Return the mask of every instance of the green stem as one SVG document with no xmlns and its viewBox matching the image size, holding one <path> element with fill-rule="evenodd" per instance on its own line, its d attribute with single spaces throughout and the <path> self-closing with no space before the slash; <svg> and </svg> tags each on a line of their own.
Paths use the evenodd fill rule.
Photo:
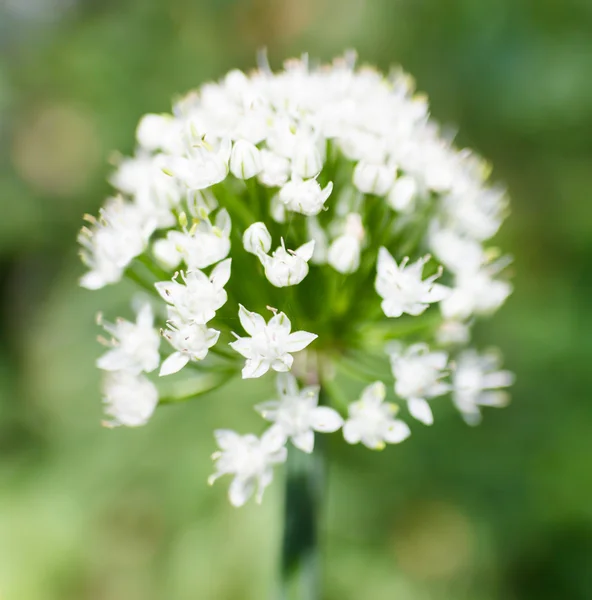
<svg viewBox="0 0 592 600">
<path fill-rule="evenodd" d="M 285 498 L 285 516 L 282 555 L 281 576 L 281 592 L 279 598 L 283 600 L 319 600 L 321 596 L 320 587 L 319 518 L 319 511 L 324 487 L 325 455 L 322 436 L 316 436 L 314 452 L 309 455 L 290 447 L 287 463 Z M 321 403 L 323 400 L 323 390 L 321 390 Z"/>
</svg>

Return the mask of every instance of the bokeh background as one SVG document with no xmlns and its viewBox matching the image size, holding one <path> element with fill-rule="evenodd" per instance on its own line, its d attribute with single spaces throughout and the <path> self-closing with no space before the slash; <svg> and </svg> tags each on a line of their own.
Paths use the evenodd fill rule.
<svg viewBox="0 0 592 600">
<path fill-rule="evenodd" d="M 276 566 L 281 513 L 281 484 L 272 487 L 263 505 L 232 511 L 225 500 L 225 485 L 207 488 L 213 427 L 232 426 L 245 430 L 256 422 L 249 390 L 234 387 L 187 405 L 163 408 L 140 430 L 102 430 L 93 317 L 99 308 L 111 316 L 123 312 L 128 290 L 107 289 L 93 294 L 76 287 L 80 273 L 75 238 L 83 212 L 95 212 L 109 190 L 106 179 L 111 151 L 132 152 L 134 126 L 142 113 L 168 110 L 171 97 L 234 67 L 252 68 L 257 49 L 266 45 L 273 66 L 304 51 L 326 60 L 348 48 L 358 48 L 360 59 L 385 68 L 401 62 L 431 99 L 433 114 L 444 124 L 459 125 L 459 143 L 474 147 L 495 164 L 494 178 L 507 183 L 513 198 L 513 212 L 497 241 L 515 255 L 515 294 L 495 319 L 479 327 L 478 340 L 500 346 L 517 378 L 510 408 L 489 411 L 481 427 L 472 430 L 442 401 L 433 428 L 416 427 L 411 441 L 379 454 L 335 442 L 330 449 L 332 463 L 325 530 L 325 599 L 330 600 L 590 600 L 592 596 L 592 375 L 592 3 L 588 0 L 153 0 L 0 0 L 0 599 L 5 600 L 245 600 L 269 598 Z"/>
</svg>

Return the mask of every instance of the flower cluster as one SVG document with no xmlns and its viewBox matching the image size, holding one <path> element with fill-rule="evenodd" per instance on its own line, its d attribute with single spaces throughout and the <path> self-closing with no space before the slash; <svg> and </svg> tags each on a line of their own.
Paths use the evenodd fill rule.
<svg viewBox="0 0 592 600">
<path fill-rule="evenodd" d="M 104 323 L 110 348 L 96 363 L 106 372 L 104 397 L 110 425 L 142 425 L 158 405 L 158 386 L 146 373 L 168 376 L 190 368 L 200 376 L 258 378 L 276 371 L 277 397 L 255 407 L 269 426 L 261 436 L 216 430 L 215 476 L 233 474 L 229 495 L 233 505 L 242 505 L 254 492 L 258 500 L 273 477 L 273 465 L 286 461 L 288 441 L 296 450 L 312 453 L 316 434 L 342 431 L 344 441 L 376 449 L 405 440 L 412 431 L 397 415 L 398 405 L 387 401 L 387 393 L 405 405 L 410 416 L 424 424 L 433 424 L 432 399 L 449 394 L 467 423 L 477 423 L 483 406 L 503 406 L 512 375 L 500 369 L 497 354 L 466 350 L 474 320 L 497 310 L 512 291 L 504 271 L 510 260 L 486 244 L 497 232 L 508 209 L 504 191 L 488 183 L 489 167 L 470 151 L 456 148 L 431 119 L 426 97 L 415 92 L 410 76 L 396 70 L 386 77 L 370 67 L 355 69 L 355 57 L 351 52 L 329 65 L 311 66 L 306 58 L 288 61 L 283 71 L 274 74 L 266 63 L 250 74 L 232 70 L 221 81 L 208 83 L 177 101 L 171 114 L 147 114 L 137 124 L 135 156 L 120 160 L 110 180 L 116 191 L 96 218 L 89 215 L 79 237 L 82 259 L 89 268 L 80 285 L 94 290 L 128 277 L 154 297 L 140 307 L 136 322 Z M 360 380 L 367 384 L 359 393 L 351 391 Z"/>
</svg>

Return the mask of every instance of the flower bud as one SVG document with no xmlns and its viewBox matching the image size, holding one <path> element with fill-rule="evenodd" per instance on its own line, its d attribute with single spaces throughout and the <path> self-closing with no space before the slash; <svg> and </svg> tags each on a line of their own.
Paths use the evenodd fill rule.
<svg viewBox="0 0 592 600">
<path fill-rule="evenodd" d="M 418 187 L 415 179 L 409 176 L 402 176 L 396 180 L 388 195 L 387 202 L 394 210 L 401 212 L 407 212 L 412 209 L 418 191 Z"/>
<path fill-rule="evenodd" d="M 341 273 L 346 274 L 355 272 L 359 268 L 361 248 L 359 240 L 355 237 L 348 235 L 342 235 L 334 240 L 328 250 L 328 263 L 336 270 Z"/>
<path fill-rule="evenodd" d="M 240 179 L 249 179 L 259 173 L 262 167 L 260 153 L 256 146 L 244 140 L 239 140 L 234 143 L 230 158 L 230 170 L 234 176 Z"/>
<path fill-rule="evenodd" d="M 305 179 L 316 177 L 320 172 L 323 166 L 322 157 L 316 145 L 312 139 L 308 139 L 296 145 L 292 162 L 292 173 L 299 177 Z"/>
<path fill-rule="evenodd" d="M 353 175 L 353 183 L 362 193 L 384 196 L 392 186 L 395 178 L 395 170 L 394 166 L 369 163 L 365 161 L 359 161 L 355 167 Z"/>
<path fill-rule="evenodd" d="M 270 187 L 278 187 L 283 185 L 288 181 L 290 166 L 290 161 L 286 158 L 267 150 L 262 150 L 260 153 L 262 168 L 258 176 L 259 181 L 264 185 Z"/>
<path fill-rule="evenodd" d="M 259 255 L 260 253 L 267 254 L 271 247 L 271 236 L 266 226 L 263 222 L 256 222 L 247 228 L 243 235 L 243 244 L 246 251 L 252 254 Z"/>
</svg>

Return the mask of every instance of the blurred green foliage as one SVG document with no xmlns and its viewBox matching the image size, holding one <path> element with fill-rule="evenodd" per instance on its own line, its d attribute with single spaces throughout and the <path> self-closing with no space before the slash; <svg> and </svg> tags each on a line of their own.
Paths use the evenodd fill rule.
<svg viewBox="0 0 592 600">
<path fill-rule="evenodd" d="M 514 208 L 498 241 L 515 255 L 515 294 L 498 316 L 478 329 L 479 340 L 501 346 L 518 379 L 510 408 L 489 412 L 480 428 L 469 429 L 444 402 L 437 406 L 434 428 L 415 427 L 410 442 L 377 454 L 332 440 L 324 551 L 326 600 L 589 600 L 592 596 L 592 413 L 590 409 L 592 216 L 592 4 L 587 0 L 203 0 L 8 0 L 0 5 L 0 507 L 0 598 L 10 600 L 265 599 L 273 587 L 279 539 L 282 490 L 278 481 L 262 505 L 233 510 L 226 503 L 224 486 L 207 488 L 213 427 L 227 426 L 247 430 L 258 421 L 250 406 L 270 392 L 258 384 L 242 383 L 190 404 L 164 408 L 141 430 L 100 429 L 95 311 L 126 315 L 122 292 L 111 289 L 92 294 L 77 288 L 76 234 L 83 213 L 95 211 L 109 191 L 106 179 L 111 151 L 131 152 L 135 125 L 141 113 L 167 110 L 171 98 L 234 67 L 251 68 L 258 48 L 266 45 L 273 65 L 301 51 L 326 60 L 352 46 L 358 49 L 361 60 L 385 68 L 400 62 L 430 96 L 434 114 L 443 124 L 459 125 L 459 142 L 473 147 L 493 161 L 495 178 L 508 183 Z"/>
</svg>

